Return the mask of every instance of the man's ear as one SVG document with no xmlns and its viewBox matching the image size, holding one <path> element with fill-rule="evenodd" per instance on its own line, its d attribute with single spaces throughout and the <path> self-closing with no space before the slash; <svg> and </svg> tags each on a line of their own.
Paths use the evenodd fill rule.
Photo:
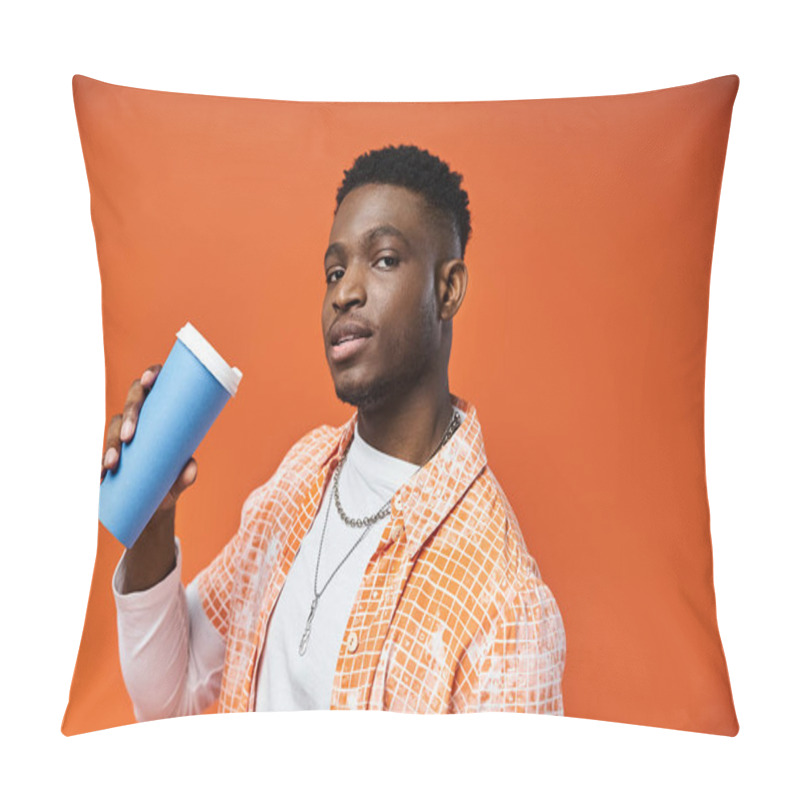
<svg viewBox="0 0 800 800">
<path fill-rule="evenodd" d="M 465 262 L 460 259 L 450 259 L 440 264 L 437 273 L 437 293 L 440 309 L 440 319 L 447 321 L 452 319 L 460 308 L 466 293 L 468 281 L 468 271 Z"/>
</svg>

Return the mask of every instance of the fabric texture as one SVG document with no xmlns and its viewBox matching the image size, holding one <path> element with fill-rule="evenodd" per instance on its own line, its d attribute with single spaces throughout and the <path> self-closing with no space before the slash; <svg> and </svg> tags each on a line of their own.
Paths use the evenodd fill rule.
<svg viewBox="0 0 800 800">
<path fill-rule="evenodd" d="M 367 567 L 347 624 L 335 673 L 330 709 L 376 709 L 429 713 L 488 710 L 563 714 L 561 686 L 565 660 L 565 634 L 558 607 L 525 543 L 513 512 L 488 464 L 475 407 L 452 394 L 450 399 L 466 416 L 451 440 L 393 496 L 391 517 Z M 254 673 L 265 639 L 268 620 L 301 542 L 317 514 L 324 489 L 351 440 L 357 416 L 340 429 L 324 426 L 313 430 L 292 447 L 269 482 L 248 495 L 238 533 L 198 579 L 198 589 L 205 613 L 227 642 L 219 708 L 224 712 L 255 710 Z"/>
<path fill-rule="evenodd" d="M 146 590 L 123 594 L 119 591 L 124 579 L 125 559 L 120 560 L 112 584 L 116 606 L 121 668 L 137 721 L 199 713 L 218 698 L 225 657 L 225 640 L 205 616 L 197 590 L 197 577 L 184 591 L 181 582 L 181 544 L 176 540 L 176 566 L 158 583 Z M 308 616 L 320 537 L 326 515 L 320 512 L 304 537 L 269 619 L 256 685 L 256 711 L 322 709 L 329 708 L 338 653 L 356 593 L 368 561 L 389 518 L 381 519 L 343 562 L 323 592 L 325 599 L 315 617 L 314 634 L 307 652 L 302 657 L 297 654 L 298 639 Z M 361 438 L 356 424 L 340 478 L 342 501 L 355 516 L 366 516 L 389 501 L 397 489 L 421 467 L 377 451 Z M 320 589 L 360 534 L 344 524 L 335 512 L 329 519 L 320 566 Z M 323 509 L 332 501 L 332 482 L 328 482 Z"/>
<path fill-rule="evenodd" d="M 124 580 L 125 558 L 121 558 L 113 576 L 112 587 L 117 613 L 117 625 L 120 666 L 137 722 L 200 713 L 218 698 L 224 661 L 225 643 L 205 616 L 194 583 L 185 590 L 181 582 L 182 562 L 180 540 L 176 539 L 176 565 L 159 583 L 146 590 L 123 594 L 120 590 Z"/>
<path fill-rule="evenodd" d="M 329 708 L 337 662 L 347 623 L 368 563 L 390 519 L 389 515 L 381 518 L 368 529 L 348 527 L 338 513 L 333 502 L 333 483 L 330 479 L 311 529 L 304 535 L 268 622 L 266 640 L 257 669 L 256 710 L 289 710 Z M 387 504 L 400 486 L 419 470 L 419 466 L 384 453 L 370 446 L 360 435 L 357 423 L 338 479 L 341 501 L 349 517 L 360 518 L 369 517 Z M 314 593 L 318 558 L 319 564 L 316 589 L 321 592 L 315 611 L 306 653 L 299 655 L 299 641 L 306 626 Z"/>
<path fill-rule="evenodd" d="M 464 258 L 469 270 L 468 292 L 454 322 L 449 385 L 478 408 L 491 467 L 513 507 L 527 546 L 558 601 L 569 646 L 562 686 L 564 715 L 729 735 L 738 730 L 725 655 L 718 629 L 705 461 L 704 396 L 710 278 L 715 230 L 738 76 L 728 75 L 681 86 L 622 95 L 480 102 L 403 103 L 299 102 L 186 94 L 118 86 L 76 74 L 73 83 L 76 116 L 88 182 L 101 281 L 107 420 L 121 411 L 131 381 L 167 355 L 178 331 L 188 320 L 245 374 L 240 387 L 196 452 L 198 479 L 179 501 L 176 522 L 187 580 L 198 574 L 237 532 L 244 500 L 272 474 L 293 443 L 325 421 L 338 429 L 351 414 L 335 397 L 319 332 L 324 283 L 322 262 L 341 176 L 359 154 L 390 144 L 415 144 L 438 156 L 464 176 L 474 227 Z M 115 609 L 109 586 L 122 547 L 98 524 L 97 556 L 81 643 L 62 731 L 72 734 L 134 721 L 115 643 Z M 304 473 L 296 530 L 281 516 L 281 566 L 313 512 L 322 489 Z M 256 642 L 235 639 L 241 661 L 222 691 L 228 704 L 240 707 Z M 340 656 L 356 669 L 371 672 L 378 640 L 356 617 L 347 629 L 360 637 L 357 652 Z M 387 570 L 369 580 L 392 580 L 408 568 L 393 538 L 381 558 Z M 221 626 L 238 623 L 238 611 L 227 612 L 223 569 L 210 596 Z M 269 510 L 252 504 L 244 521 L 255 543 Z M 382 660 L 375 669 L 374 694 L 393 698 L 400 671 L 391 672 L 386 691 L 380 689 Z M 336 691 L 337 706 L 370 703 L 343 683 Z M 524 611 L 509 601 L 495 622 L 509 630 Z M 272 603 L 279 570 L 263 588 Z"/>
</svg>

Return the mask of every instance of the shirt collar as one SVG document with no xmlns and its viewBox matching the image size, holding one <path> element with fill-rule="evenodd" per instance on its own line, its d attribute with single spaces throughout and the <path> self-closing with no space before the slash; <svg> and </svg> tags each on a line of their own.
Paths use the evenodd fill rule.
<svg viewBox="0 0 800 800">
<path fill-rule="evenodd" d="M 451 393 L 450 400 L 465 416 L 457 430 L 444 446 L 423 467 L 398 489 L 392 499 L 392 519 L 401 521 L 392 539 L 401 532 L 405 535 L 412 556 L 422 546 L 428 537 L 451 511 L 487 464 L 483 438 L 475 407 L 467 401 Z M 354 434 L 358 416 L 357 410 L 346 423 L 338 429 L 338 439 L 330 456 L 329 469 L 334 469 L 344 456 Z"/>
</svg>

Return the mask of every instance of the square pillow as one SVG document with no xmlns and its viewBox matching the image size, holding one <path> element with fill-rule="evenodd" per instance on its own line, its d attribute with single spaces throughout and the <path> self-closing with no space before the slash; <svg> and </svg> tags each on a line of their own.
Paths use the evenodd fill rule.
<svg viewBox="0 0 800 800">
<path fill-rule="evenodd" d="M 74 102 L 87 173 L 102 286 L 107 418 L 121 411 L 130 383 L 153 363 L 163 363 L 180 328 L 189 320 L 245 374 L 240 388 L 198 448 L 198 484 L 181 496 L 177 518 L 185 583 L 212 560 L 237 530 L 243 500 L 268 479 L 292 444 L 319 424 L 343 425 L 354 410 L 336 399 L 320 338 L 319 314 L 325 288 L 322 264 L 341 176 L 359 154 L 391 144 L 415 144 L 430 151 L 463 175 L 470 200 L 473 234 L 466 252 L 470 289 L 455 321 L 449 376 L 451 392 L 472 402 L 479 414 L 489 463 L 511 502 L 528 546 L 562 611 L 567 643 L 563 693 L 564 715 L 735 736 L 738 727 L 716 616 L 704 443 L 704 390 L 710 271 L 729 126 L 740 79 L 730 75 L 674 88 L 624 95 L 539 100 L 411 103 L 297 102 L 195 95 L 116 86 L 76 74 L 73 79 Z M 62 731 L 69 735 L 135 721 L 119 666 L 111 578 L 124 548 L 98 524 L 98 549 L 86 620 Z"/>
</svg>

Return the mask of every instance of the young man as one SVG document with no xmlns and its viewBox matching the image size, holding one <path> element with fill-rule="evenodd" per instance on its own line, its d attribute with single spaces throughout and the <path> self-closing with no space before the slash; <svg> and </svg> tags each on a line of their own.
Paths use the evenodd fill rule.
<svg viewBox="0 0 800 800">
<path fill-rule="evenodd" d="M 464 252 L 472 227 L 461 176 L 436 157 L 411 145 L 365 152 L 344 175 L 324 262 L 323 341 L 337 396 L 357 409 L 345 426 L 314 428 L 291 448 L 272 477 L 245 499 L 239 532 L 185 590 L 180 581 L 180 550 L 173 531 L 176 498 L 197 476 L 192 458 L 145 532 L 121 560 L 114 577 L 122 671 L 138 720 L 197 713 L 218 699 L 220 711 L 352 708 L 436 713 L 499 710 L 563 714 L 561 687 L 565 658 L 565 634 L 557 604 L 526 547 L 511 506 L 488 465 L 475 407 L 449 392 L 448 369 L 454 319 L 468 288 Z M 105 468 L 114 467 L 120 441 L 131 439 L 142 400 L 158 375 L 158 365 L 133 384 L 124 412 L 110 423 Z"/>
</svg>

